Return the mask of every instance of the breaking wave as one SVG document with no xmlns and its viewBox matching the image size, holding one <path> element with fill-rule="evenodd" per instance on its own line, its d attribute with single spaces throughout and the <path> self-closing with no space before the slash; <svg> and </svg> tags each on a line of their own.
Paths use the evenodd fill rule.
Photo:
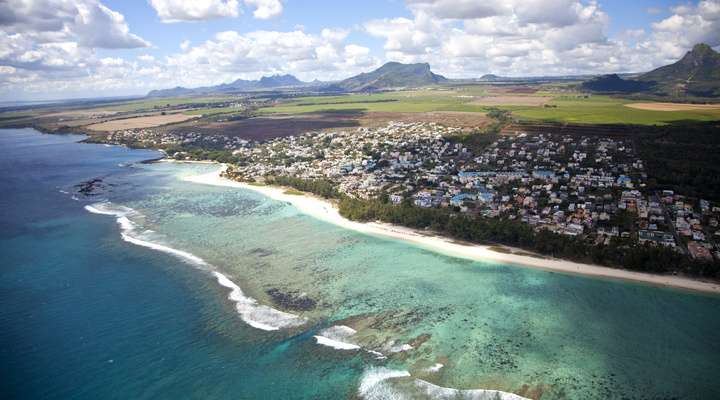
<svg viewBox="0 0 720 400">
<path fill-rule="evenodd" d="M 413 399 L 466 400 L 530 400 L 519 395 L 495 390 L 477 389 L 463 390 L 438 386 L 420 379 L 412 378 L 408 371 L 391 369 L 383 367 L 375 367 L 367 370 L 362 377 L 358 391 L 358 395 L 365 400 L 386 400 L 390 399 L 397 400 Z"/>
<path fill-rule="evenodd" d="M 242 320 L 252 327 L 263 330 L 270 331 L 300 326 L 304 324 L 306 320 L 293 314 L 288 313 L 260 304 L 254 299 L 244 295 L 240 287 L 210 264 L 201 258 L 189 252 L 183 251 L 158 242 L 157 239 L 151 240 L 151 231 L 139 232 L 132 218 L 142 218 L 141 214 L 131 208 L 115 205 L 109 202 L 103 202 L 84 206 L 87 211 L 96 214 L 114 216 L 120 228 L 122 239 L 133 244 L 170 254 L 184 261 L 201 269 L 211 272 L 221 286 L 231 289 L 227 299 L 235 303 L 235 307 Z"/>
<path fill-rule="evenodd" d="M 355 329 L 342 325 L 337 325 L 325 329 L 319 332 L 319 335 L 315 335 L 314 337 L 317 341 L 317 343 L 326 346 L 339 350 L 356 350 L 362 348 L 358 345 L 350 342 L 350 337 L 356 333 Z"/>
</svg>

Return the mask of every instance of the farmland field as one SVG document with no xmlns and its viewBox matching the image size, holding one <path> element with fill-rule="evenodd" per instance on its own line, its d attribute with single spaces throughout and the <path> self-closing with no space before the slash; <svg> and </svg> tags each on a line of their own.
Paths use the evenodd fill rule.
<svg viewBox="0 0 720 400">
<path fill-rule="evenodd" d="M 507 95 L 503 95 L 501 96 L 486 96 L 477 98 L 469 103 L 470 105 L 487 106 L 536 106 L 534 107 L 541 106 L 553 99 L 553 97 L 545 96 L 529 96 Z"/>
<path fill-rule="evenodd" d="M 409 91 L 401 92 L 370 94 L 356 94 L 340 96 L 316 97 L 304 97 L 272 107 L 263 108 L 259 111 L 266 113 L 284 113 L 293 114 L 333 110 L 354 110 L 366 112 L 420 112 L 443 111 L 484 111 L 484 107 L 468 105 L 469 97 L 461 97 L 456 91 Z"/>
<path fill-rule="evenodd" d="M 421 91 L 346 95 L 322 97 L 303 97 L 261 109 L 260 113 L 298 114 L 335 110 L 350 110 L 368 113 L 388 112 L 407 113 L 423 113 L 441 111 L 485 112 L 492 106 L 512 111 L 513 116 L 518 119 L 591 124 L 621 124 L 662 125 L 676 121 L 689 120 L 703 121 L 720 120 L 720 109 L 712 107 L 685 107 L 681 110 L 671 111 L 656 109 L 639 109 L 625 106 L 635 101 L 605 96 L 560 95 L 545 91 L 529 95 L 510 95 L 506 93 L 491 97 L 479 89 L 467 90 L 459 88 L 451 91 Z"/>
<path fill-rule="evenodd" d="M 115 103 L 116 104 L 102 106 L 103 110 L 124 112 L 144 110 L 189 104 L 200 103 L 208 103 L 228 101 L 234 99 L 233 97 L 225 96 L 210 96 L 206 97 L 184 97 L 162 98 L 156 98 L 144 99 Z"/>
<path fill-rule="evenodd" d="M 692 104 L 676 103 L 654 102 L 648 103 L 630 103 L 624 105 L 627 107 L 644 110 L 663 111 L 674 111 L 703 110 L 709 111 L 716 110 L 720 110 L 720 104 Z"/>
<path fill-rule="evenodd" d="M 596 124 L 619 124 L 662 125 L 677 121 L 689 120 L 704 121 L 720 120 L 720 109 L 697 109 L 677 111 L 666 111 L 630 108 L 625 106 L 630 100 L 614 98 L 606 96 L 594 96 L 587 98 L 582 98 L 575 96 L 561 96 L 554 99 L 546 105 L 550 107 L 501 107 L 511 110 L 514 117 L 523 119 L 573 123 Z"/>
<path fill-rule="evenodd" d="M 88 129 L 98 131 L 110 131 L 128 129 L 145 128 L 158 126 L 173 123 L 183 122 L 198 116 L 196 116 L 181 114 L 169 114 L 165 115 L 157 115 L 118 119 L 99 123 L 87 126 Z"/>
</svg>

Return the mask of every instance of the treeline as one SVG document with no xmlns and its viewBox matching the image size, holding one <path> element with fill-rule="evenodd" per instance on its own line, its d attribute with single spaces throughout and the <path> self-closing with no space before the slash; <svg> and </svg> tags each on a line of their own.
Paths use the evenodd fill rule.
<svg viewBox="0 0 720 400">
<path fill-rule="evenodd" d="M 671 189 L 679 193 L 715 201 L 720 201 L 720 148 L 720 123 L 690 123 L 644 128 L 637 137 L 639 157 L 646 161 L 646 168 L 651 188 L 658 189 Z"/>
<path fill-rule="evenodd" d="M 322 179 L 307 179 L 285 176 L 266 176 L 265 179 L 266 183 L 275 185 L 286 186 L 302 191 L 315 194 L 324 198 L 336 198 L 340 195 L 332 182 Z"/>
<path fill-rule="evenodd" d="M 679 271 L 696 276 L 709 277 L 720 277 L 718 263 L 703 263 L 691 260 L 687 257 L 668 248 L 646 245 L 631 244 L 615 241 L 608 245 L 593 245 L 579 239 L 558 234 L 545 230 L 535 231 L 530 225 L 517 221 L 460 214 L 455 213 L 447 209 L 419 208 L 407 202 L 397 206 L 380 200 L 367 201 L 344 197 L 339 202 L 339 213 L 349 219 L 363 221 L 381 221 L 418 229 L 430 229 L 447 237 L 475 243 L 497 243 L 524 249 L 548 256 L 644 272 L 665 273 Z"/>
</svg>

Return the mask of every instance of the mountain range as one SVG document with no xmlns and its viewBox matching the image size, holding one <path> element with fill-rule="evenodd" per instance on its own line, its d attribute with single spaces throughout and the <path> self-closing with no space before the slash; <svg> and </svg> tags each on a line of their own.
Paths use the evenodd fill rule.
<svg viewBox="0 0 720 400">
<path fill-rule="evenodd" d="M 447 82 L 448 79 L 432 72 L 428 63 L 404 64 L 397 62 L 389 62 L 375 70 L 367 73 L 363 73 L 341 81 L 329 86 L 324 89 L 331 92 L 332 90 L 353 92 L 364 91 L 370 91 L 393 88 L 404 88 L 425 86 Z"/>
<path fill-rule="evenodd" d="M 616 75 L 606 75 L 594 78 L 582 84 L 585 89 L 601 92 L 618 92 L 633 93 L 640 92 L 659 96 L 680 97 L 690 96 L 701 97 L 720 97 L 720 53 L 716 52 L 708 44 L 697 44 L 678 61 L 672 64 L 660 67 L 631 79 L 623 79 Z"/>
<path fill-rule="evenodd" d="M 222 93 L 239 92 L 259 90 L 268 90 L 282 88 L 298 87 L 318 85 L 318 81 L 312 82 L 304 82 L 289 74 L 283 75 L 276 74 L 271 76 L 264 76 L 258 80 L 248 80 L 238 79 L 230 83 L 213 86 L 201 87 L 192 89 L 188 88 L 180 87 L 150 91 L 147 96 L 150 97 L 167 97 L 213 93 Z"/>
<path fill-rule="evenodd" d="M 181 87 L 150 91 L 148 97 L 166 97 L 215 93 L 226 93 L 301 88 L 309 88 L 321 92 L 364 92 L 398 88 L 412 88 L 452 82 L 461 83 L 461 80 L 454 81 L 432 72 L 429 63 L 405 64 L 397 62 L 388 62 L 375 70 L 332 83 L 316 81 L 304 82 L 289 74 L 265 76 L 258 80 L 247 80 L 239 79 L 231 83 L 191 89 Z M 669 97 L 720 97 L 720 54 L 705 44 L 697 44 L 678 62 L 664 66 L 632 78 L 622 77 L 616 74 L 597 76 L 587 80 L 581 85 L 584 89 L 597 92 L 624 93 L 638 93 Z M 506 78 L 496 75 L 488 74 L 469 82 L 527 82 L 522 78 Z M 558 80 L 565 80 L 569 77 L 554 77 Z M 577 75 L 574 79 L 586 79 Z M 547 81 L 552 77 L 545 77 Z"/>
<path fill-rule="evenodd" d="M 314 87 L 323 92 L 349 92 L 372 91 L 393 88 L 402 88 L 426 86 L 446 82 L 448 79 L 431 71 L 430 65 L 426 63 L 410 64 L 404 64 L 397 62 L 389 62 L 371 72 L 363 73 L 335 83 L 321 82 L 316 80 L 312 82 L 304 82 L 291 75 L 275 75 L 262 78 L 258 80 L 247 80 L 239 79 L 231 83 L 193 89 L 178 87 L 170 89 L 154 90 L 148 93 L 148 97 L 167 97 L 187 95 L 194 95 L 212 93 L 223 93 L 279 89 L 286 88 Z"/>
</svg>

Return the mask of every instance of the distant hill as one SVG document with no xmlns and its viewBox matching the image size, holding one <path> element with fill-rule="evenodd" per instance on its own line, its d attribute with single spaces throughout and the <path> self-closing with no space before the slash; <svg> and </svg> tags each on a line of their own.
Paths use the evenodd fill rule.
<svg viewBox="0 0 720 400">
<path fill-rule="evenodd" d="M 169 97 L 198 94 L 217 93 L 224 93 L 248 91 L 259 90 L 266 90 L 282 88 L 297 87 L 310 85 L 310 83 L 306 83 L 289 74 L 283 75 L 264 76 L 258 80 L 248 80 L 238 79 L 230 83 L 213 86 L 194 88 L 188 88 L 178 87 L 170 89 L 153 90 L 148 93 L 146 97 Z"/>
<path fill-rule="evenodd" d="M 501 77 L 493 74 L 485 74 L 478 79 L 478 81 L 488 82 L 492 82 L 499 81 L 503 80 L 504 78 Z"/>
<path fill-rule="evenodd" d="M 256 86 L 260 88 L 271 88 L 284 87 L 301 86 L 305 84 L 294 76 L 289 74 L 284 75 L 275 75 L 267 77 L 263 76 L 257 83 Z"/>
<path fill-rule="evenodd" d="M 651 83 L 632 80 L 624 80 L 616 74 L 611 74 L 609 75 L 605 75 L 593 78 L 583 83 L 582 85 L 584 89 L 593 91 L 602 92 L 637 92 L 650 89 L 653 85 Z"/>
<path fill-rule="evenodd" d="M 642 75 L 637 79 L 646 82 L 651 82 L 654 86 L 654 91 L 658 93 L 672 96 L 683 95 L 689 95 L 705 97 L 713 97 L 720 96 L 720 53 L 716 52 L 708 44 L 698 44 L 681 59 L 676 63 L 661 67 Z"/>
<path fill-rule="evenodd" d="M 720 97 L 720 54 L 705 44 L 698 44 L 681 59 L 675 63 L 661 67 L 632 79 L 623 79 L 616 75 L 608 75 L 597 77 L 582 83 L 584 89 L 600 92 L 610 92 L 643 93 L 660 96 L 680 98 L 688 96 L 701 97 Z"/>
<path fill-rule="evenodd" d="M 408 64 L 404 64 L 397 62 L 388 62 L 379 68 L 371 72 L 363 73 L 341 81 L 327 87 L 330 90 L 355 91 L 369 91 L 392 88 L 405 87 L 418 87 L 447 82 L 447 78 L 432 72 L 428 63 Z"/>
</svg>

